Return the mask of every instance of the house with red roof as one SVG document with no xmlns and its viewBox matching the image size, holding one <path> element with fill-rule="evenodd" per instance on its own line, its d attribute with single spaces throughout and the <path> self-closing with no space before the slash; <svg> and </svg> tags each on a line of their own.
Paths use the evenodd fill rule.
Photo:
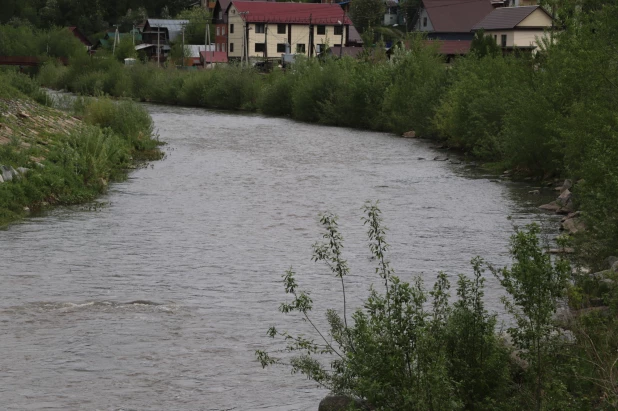
<svg viewBox="0 0 618 411">
<path fill-rule="evenodd" d="M 216 0 L 216 2 L 212 13 L 213 19 L 213 23 L 215 26 L 215 50 L 221 52 L 227 52 L 228 37 L 227 20 L 227 10 L 232 0 Z M 275 0 L 242 0 L 245 1 L 277 1 Z"/>
<path fill-rule="evenodd" d="M 356 31 L 351 21 L 345 12 L 338 4 L 322 3 L 293 3 L 232 1 L 227 10 L 228 59 L 232 60 L 249 59 L 280 59 L 282 54 L 296 54 L 311 57 L 321 53 L 329 46 L 345 46 Z"/>
<path fill-rule="evenodd" d="M 199 60 L 201 64 L 205 67 L 213 67 L 218 64 L 223 64 L 228 62 L 227 52 L 217 51 L 201 51 Z"/>
</svg>

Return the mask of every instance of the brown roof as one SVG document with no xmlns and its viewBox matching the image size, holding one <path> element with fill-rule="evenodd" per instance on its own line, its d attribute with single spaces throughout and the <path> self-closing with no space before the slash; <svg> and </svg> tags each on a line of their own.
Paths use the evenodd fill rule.
<svg viewBox="0 0 618 411">
<path fill-rule="evenodd" d="M 481 21 L 474 25 L 473 30 L 483 29 L 488 30 L 513 29 L 527 17 L 539 8 L 544 11 L 540 6 L 537 5 L 533 6 L 511 7 L 498 8 L 493 11 Z"/>
<path fill-rule="evenodd" d="M 444 55 L 463 55 L 469 53 L 471 46 L 472 40 L 426 40 L 424 43 L 431 46 L 436 44 L 438 47 L 438 53 Z"/>
<path fill-rule="evenodd" d="M 341 55 L 343 56 L 347 56 L 355 58 L 357 58 L 359 55 L 364 49 L 363 47 L 343 47 L 343 50 L 341 47 L 337 46 L 333 46 L 328 50 L 330 50 L 330 54 L 337 57 Z"/>
<path fill-rule="evenodd" d="M 217 0 L 217 3 L 224 14 L 223 18 L 224 22 L 227 22 L 227 16 L 226 12 L 232 0 Z M 277 1 L 275 0 L 241 0 L 244 1 Z M 216 21 L 218 17 L 219 16 L 214 15 L 213 16 Z M 215 4 L 215 8 L 217 7 Z"/>
<path fill-rule="evenodd" d="M 276 23 L 336 25 L 341 24 L 342 19 L 344 25 L 351 25 L 352 23 L 348 16 L 338 4 L 323 3 L 259 2 L 237 1 L 233 0 L 232 3 L 245 22 L 256 23 Z"/>
<path fill-rule="evenodd" d="M 456 33 L 470 32 L 473 26 L 490 13 L 493 9 L 490 0 L 423 0 L 423 4 L 428 14 L 432 25 L 435 32 L 458 32 Z"/>
<path fill-rule="evenodd" d="M 228 61 L 227 53 L 226 52 L 214 51 L 200 51 L 200 59 L 207 63 L 227 63 Z"/>
</svg>

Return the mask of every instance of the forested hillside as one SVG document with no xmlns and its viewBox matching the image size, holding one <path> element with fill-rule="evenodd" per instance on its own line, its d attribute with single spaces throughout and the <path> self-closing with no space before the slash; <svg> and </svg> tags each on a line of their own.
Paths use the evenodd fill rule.
<svg viewBox="0 0 618 411">
<path fill-rule="evenodd" d="M 152 17 L 171 16 L 190 6 L 200 2 L 196 0 L 110 0 L 106 1 L 94 0 L 3 0 L 0 9 L 0 23 L 11 23 L 16 25 L 29 24 L 42 28 L 49 28 L 55 26 L 76 26 L 87 35 L 93 34 L 107 29 L 110 25 L 117 24 L 128 26 L 148 16 Z"/>
</svg>

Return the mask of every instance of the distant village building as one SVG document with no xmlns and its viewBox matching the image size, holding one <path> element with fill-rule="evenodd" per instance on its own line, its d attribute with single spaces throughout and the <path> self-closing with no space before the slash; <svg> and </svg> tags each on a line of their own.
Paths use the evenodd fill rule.
<svg viewBox="0 0 618 411">
<path fill-rule="evenodd" d="M 228 20 L 227 29 L 228 43 L 228 58 L 237 60 L 247 57 L 251 59 L 280 59 L 282 54 L 289 53 L 303 55 L 310 57 L 315 56 L 326 50 L 328 46 L 345 46 L 349 41 L 351 32 L 358 34 L 344 10 L 337 4 L 258 2 L 232 1 L 227 10 Z"/>
<path fill-rule="evenodd" d="M 88 51 L 92 50 L 93 45 L 91 41 L 76 27 L 72 26 L 73 27 L 68 27 L 68 30 L 85 46 Z"/>
<path fill-rule="evenodd" d="M 538 40 L 545 36 L 545 30 L 552 28 L 552 18 L 541 6 L 525 6 L 521 7 L 513 7 L 499 8 L 493 11 L 473 27 L 473 30 L 484 30 L 486 35 L 492 35 L 497 43 L 504 51 L 523 50 L 534 51 L 538 46 Z"/>
<path fill-rule="evenodd" d="M 391 26 L 399 23 L 399 3 L 395 0 L 385 0 L 385 12 L 383 20 L 383 25 L 387 26 Z"/>
<path fill-rule="evenodd" d="M 212 15 L 213 15 L 213 22 L 215 25 L 215 51 L 228 53 L 228 26 L 227 28 L 228 19 L 227 10 L 232 0 L 217 0 L 214 7 Z M 277 1 L 275 0 L 242 0 L 245 1 Z"/>
<path fill-rule="evenodd" d="M 148 58 L 156 60 L 158 57 L 162 62 L 167 58 L 171 49 L 170 43 L 176 41 L 181 38 L 183 27 L 189 23 L 189 20 L 171 19 L 147 19 L 142 32 L 143 44 L 136 47 L 136 50 L 145 53 Z"/>
<path fill-rule="evenodd" d="M 490 0 L 422 0 L 419 16 L 416 22 L 415 30 L 427 33 L 427 38 L 431 39 L 448 40 L 461 40 L 472 41 L 474 34 L 471 29 L 485 17 L 494 10 Z"/>
<path fill-rule="evenodd" d="M 111 50 L 114 44 L 114 40 L 116 37 L 116 32 L 112 31 L 106 33 L 104 37 L 98 40 L 98 41 L 94 46 L 95 49 L 102 48 Z M 132 40 L 137 45 L 142 43 L 142 34 L 137 28 L 126 33 L 118 33 L 118 37 L 117 40 L 121 40 L 128 39 Z"/>
<path fill-rule="evenodd" d="M 226 52 L 217 51 L 211 50 L 213 51 L 200 51 L 200 63 L 203 67 L 208 68 L 216 66 L 216 65 L 228 63 L 228 58 Z"/>
</svg>

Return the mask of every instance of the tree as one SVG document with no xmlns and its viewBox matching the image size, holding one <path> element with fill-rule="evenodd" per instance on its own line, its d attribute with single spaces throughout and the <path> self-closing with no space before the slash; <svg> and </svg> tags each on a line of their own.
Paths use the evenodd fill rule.
<svg viewBox="0 0 618 411">
<path fill-rule="evenodd" d="M 207 23 L 211 22 L 212 18 L 208 10 L 200 6 L 195 6 L 192 8 L 184 10 L 175 17 L 178 19 L 184 19 L 189 21 L 185 28 L 185 44 L 193 44 L 198 45 L 205 44 L 205 34 Z M 211 39 L 214 39 L 214 32 L 215 28 L 213 24 L 210 24 L 210 32 Z"/>
<path fill-rule="evenodd" d="M 43 27 L 51 27 L 60 23 L 61 17 L 60 11 L 57 0 L 47 0 L 44 7 L 39 11 L 40 20 Z"/>
<path fill-rule="evenodd" d="M 527 231 L 518 231 L 511 239 L 511 252 L 515 261 L 511 268 L 490 269 L 511 298 L 502 297 L 505 307 L 514 318 L 517 326 L 509 328 L 508 332 L 512 336 L 515 346 L 521 350 L 522 356 L 530 363 L 533 380 L 533 397 L 536 410 L 542 410 L 544 394 L 548 388 L 548 376 L 556 362 L 552 360 L 555 353 L 559 331 L 553 321 L 559 299 L 564 298 L 570 267 L 566 260 L 560 259 L 553 262 L 550 255 L 544 252 L 539 239 L 540 229 L 537 224 L 527 225 Z"/>
<path fill-rule="evenodd" d="M 385 5 L 383 0 L 356 0 L 351 3 L 350 10 L 350 16 L 356 28 L 361 34 L 369 28 L 379 26 L 385 12 Z"/>
<path fill-rule="evenodd" d="M 115 55 L 116 59 L 122 62 L 127 58 L 137 58 L 137 53 L 133 44 L 133 39 L 130 37 L 125 37 L 121 38 L 115 49 Z"/>
<path fill-rule="evenodd" d="M 495 320 L 485 312 L 481 299 L 483 286 L 479 261 L 475 262 L 475 280 L 460 279 L 458 290 L 459 301 L 454 305 L 449 304 L 449 282 L 445 273 L 439 273 L 432 291 L 427 292 L 418 276 L 412 283 L 403 282 L 394 274 L 387 257 L 389 246 L 386 242 L 380 211 L 376 204 L 366 203 L 363 221 L 368 228 L 369 248 L 376 264 L 375 273 L 380 278 L 382 293 L 373 287 L 362 308 L 357 310 L 348 318 L 344 280 L 349 273 L 347 261 L 342 257 L 343 239 L 338 229 L 336 216 L 327 213 L 321 217 L 324 241 L 314 244 L 313 261 L 324 263 L 340 284 L 342 292 L 342 310 L 326 310 L 329 332 L 322 332 L 311 318 L 313 303 L 309 293 L 301 290 L 296 280 L 296 273 L 291 269 L 286 272 L 283 280 L 286 293 L 293 297 L 291 302 L 281 304 L 280 311 L 287 314 L 297 313 L 311 325 L 316 334 L 315 338 L 281 332 L 272 326 L 267 333 L 272 337 L 282 337 L 287 343 L 287 351 L 298 354 L 287 362 L 259 349 L 255 354 L 263 367 L 279 364 L 288 364 L 294 373 L 299 372 L 331 391 L 364 400 L 377 409 L 392 410 L 454 410 L 477 405 L 486 398 L 500 400 L 496 393 L 502 393 L 508 377 L 508 355 L 495 339 L 493 327 Z M 323 355 L 330 360 L 330 368 L 319 360 Z"/>
<path fill-rule="evenodd" d="M 495 57 L 500 56 L 502 52 L 495 39 L 490 35 L 486 35 L 483 29 L 479 29 L 475 34 L 471 44 L 471 52 L 476 56 L 480 58 L 487 56 Z"/>
</svg>

